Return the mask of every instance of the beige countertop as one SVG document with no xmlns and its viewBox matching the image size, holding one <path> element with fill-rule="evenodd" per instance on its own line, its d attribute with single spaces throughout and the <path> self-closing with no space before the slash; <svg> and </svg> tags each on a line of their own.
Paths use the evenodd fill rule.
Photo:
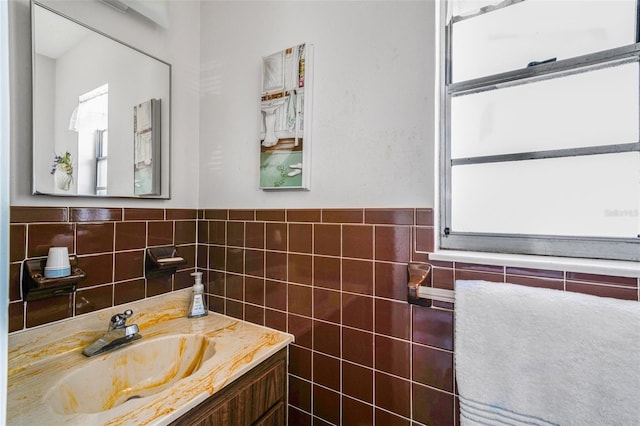
<svg viewBox="0 0 640 426">
<path fill-rule="evenodd" d="M 9 335 L 8 376 L 8 401 L 7 420 L 9 425 L 164 425 L 176 419 L 292 342 L 292 335 L 211 312 L 205 317 L 189 319 L 186 315 L 191 291 L 187 289 L 176 292 L 85 315 L 53 324 L 15 333 Z M 83 410 L 82 398 L 97 390 L 104 389 L 105 380 L 110 381 L 108 369 L 101 367 L 107 361 L 113 361 L 115 356 L 124 357 L 129 349 L 141 344 L 149 348 L 149 365 L 163 365 L 171 362 L 172 350 L 162 348 L 174 337 L 195 335 L 202 341 L 213 342 L 204 349 L 211 358 L 202 361 L 192 374 L 177 381 L 165 389 L 150 395 L 132 399 L 105 410 Z M 81 354 L 82 349 L 105 332 L 110 316 L 125 309 L 132 309 L 134 313 L 127 323 L 138 324 L 142 338 L 120 349 L 88 358 Z M 80 379 L 86 395 L 69 395 L 64 403 L 51 403 L 60 400 L 61 384 Z M 77 378 L 79 369 L 87 372 L 86 377 Z M 182 355 L 186 348 L 180 348 L 177 355 Z"/>
</svg>

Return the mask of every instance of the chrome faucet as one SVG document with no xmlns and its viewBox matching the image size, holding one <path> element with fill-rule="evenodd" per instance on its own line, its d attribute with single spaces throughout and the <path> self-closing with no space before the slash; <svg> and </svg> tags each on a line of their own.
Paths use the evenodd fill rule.
<svg viewBox="0 0 640 426">
<path fill-rule="evenodd" d="M 90 345 L 83 349 L 82 354 L 88 357 L 109 351 L 130 343 L 143 337 L 139 333 L 139 327 L 135 324 L 127 325 L 126 320 L 132 316 L 133 310 L 127 310 L 123 313 L 114 315 L 111 317 L 107 332 Z"/>
</svg>

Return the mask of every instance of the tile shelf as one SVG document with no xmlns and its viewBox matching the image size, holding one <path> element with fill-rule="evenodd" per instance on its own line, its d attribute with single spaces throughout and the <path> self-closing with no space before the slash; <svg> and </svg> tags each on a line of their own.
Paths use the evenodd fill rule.
<svg viewBox="0 0 640 426">
<path fill-rule="evenodd" d="M 166 274 L 174 274 L 179 267 L 187 264 L 186 260 L 180 255 L 174 246 L 167 246 L 163 247 L 159 247 L 147 248 L 146 252 L 145 267 L 145 273 L 148 278 Z"/>
<path fill-rule="evenodd" d="M 44 276 L 44 269 L 46 262 L 46 258 L 40 259 L 29 259 L 24 261 L 22 284 L 23 296 L 26 301 L 31 301 L 72 293 L 76 290 L 77 283 L 87 278 L 86 272 L 77 267 L 77 256 L 69 256 L 72 272 L 70 275 L 62 277 L 48 278 Z"/>
</svg>

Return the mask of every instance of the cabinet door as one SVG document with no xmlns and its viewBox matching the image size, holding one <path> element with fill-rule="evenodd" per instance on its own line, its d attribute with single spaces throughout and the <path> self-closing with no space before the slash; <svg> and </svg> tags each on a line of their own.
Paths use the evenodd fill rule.
<svg viewBox="0 0 640 426">
<path fill-rule="evenodd" d="M 242 400 L 244 404 L 244 414 L 246 417 L 246 423 L 251 424 L 258 420 L 278 402 L 284 400 L 285 389 L 286 369 L 285 361 L 281 360 L 270 369 L 266 371 L 242 391 Z"/>
<path fill-rule="evenodd" d="M 236 393 L 233 397 L 219 401 L 206 401 L 210 404 L 200 406 L 192 410 L 175 421 L 170 425 L 175 426 L 244 426 L 241 396 Z"/>
<path fill-rule="evenodd" d="M 285 407 L 284 402 L 280 401 L 259 419 L 253 423 L 253 426 L 285 426 Z"/>
<path fill-rule="evenodd" d="M 255 424 L 267 426 L 284 426 L 286 422 L 285 400 L 287 400 L 286 387 L 287 368 L 285 348 L 261 364 L 173 422 L 170 426 L 245 426 Z"/>
</svg>

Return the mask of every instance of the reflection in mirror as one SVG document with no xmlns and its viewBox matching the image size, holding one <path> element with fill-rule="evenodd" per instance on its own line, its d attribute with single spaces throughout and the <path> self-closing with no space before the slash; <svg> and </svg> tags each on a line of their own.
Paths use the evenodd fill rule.
<svg viewBox="0 0 640 426">
<path fill-rule="evenodd" d="M 100 196 L 169 198 L 170 135 L 170 65 L 89 28 L 36 3 L 32 3 L 33 57 L 33 177 L 34 193 L 69 196 Z"/>
</svg>

